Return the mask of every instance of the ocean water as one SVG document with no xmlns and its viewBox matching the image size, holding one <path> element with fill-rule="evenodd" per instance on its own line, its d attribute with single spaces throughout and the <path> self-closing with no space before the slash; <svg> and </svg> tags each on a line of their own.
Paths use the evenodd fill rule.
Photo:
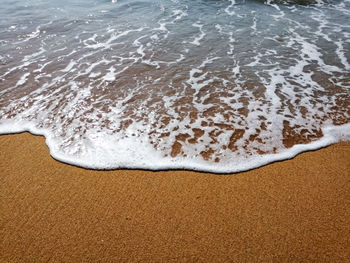
<svg viewBox="0 0 350 263">
<path fill-rule="evenodd" d="M 65 0 L 57 1 L 35 0 L 2 0 L 0 10 L 0 134 L 26 131 L 44 135 L 53 157 L 64 162 L 93 169 L 135 168 L 150 169 L 190 169 L 215 172 L 235 172 L 251 169 L 271 162 L 290 158 L 303 151 L 316 149 L 343 140 L 350 140 L 350 0 L 316 1 L 310 4 L 250 0 L 140 0 Z"/>
</svg>

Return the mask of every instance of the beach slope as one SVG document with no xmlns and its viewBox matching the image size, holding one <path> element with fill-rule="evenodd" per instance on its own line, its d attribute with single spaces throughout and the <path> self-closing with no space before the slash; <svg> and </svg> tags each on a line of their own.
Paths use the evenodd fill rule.
<svg viewBox="0 0 350 263">
<path fill-rule="evenodd" d="M 79 168 L 58 162 L 51 157 L 43 137 L 25 133 L 0 136 L 0 262 L 195 262 L 350 262 L 350 143 L 340 143 L 317 151 L 304 153 L 291 160 L 275 163 L 248 172 L 229 175 L 220 175 L 182 171 L 153 172 L 133 170 L 95 171 Z"/>
</svg>

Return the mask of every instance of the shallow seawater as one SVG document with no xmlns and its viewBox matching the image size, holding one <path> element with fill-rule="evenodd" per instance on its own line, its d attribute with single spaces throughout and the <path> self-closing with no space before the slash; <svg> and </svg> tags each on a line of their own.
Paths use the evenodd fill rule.
<svg viewBox="0 0 350 263">
<path fill-rule="evenodd" d="M 2 0 L 0 11 L 0 134 L 27 131 L 45 136 L 52 155 L 57 159 L 80 166 L 99 169 L 127 168 L 160 169 L 174 169 L 181 168 L 217 172 L 234 172 L 254 168 L 276 160 L 290 158 L 300 152 L 321 147 L 350 137 L 350 0 L 319 2 L 308 5 L 286 4 L 249 0 L 244 1 L 184 0 L 111 1 L 103 0 L 46 1 L 42 0 Z"/>
</svg>

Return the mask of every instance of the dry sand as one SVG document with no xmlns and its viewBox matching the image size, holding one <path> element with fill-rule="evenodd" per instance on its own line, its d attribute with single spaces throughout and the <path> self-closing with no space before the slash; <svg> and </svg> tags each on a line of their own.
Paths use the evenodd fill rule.
<svg viewBox="0 0 350 263">
<path fill-rule="evenodd" d="M 341 143 L 321 150 L 301 154 L 294 159 L 269 165 L 249 172 L 230 175 L 218 175 L 183 171 L 153 172 L 133 170 L 99 171 L 86 170 L 61 163 L 51 158 L 43 137 L 25 134 L 0 136 L 0 262 L 213 262 L 350 262 L 350 143 Z"/>
</svg>

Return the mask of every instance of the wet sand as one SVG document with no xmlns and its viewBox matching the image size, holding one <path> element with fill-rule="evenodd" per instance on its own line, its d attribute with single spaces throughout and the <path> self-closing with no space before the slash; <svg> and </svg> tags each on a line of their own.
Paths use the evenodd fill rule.
<svg viewBox="0 0 350 263">
<path fill-rule="evenodd" d="M 0 262 L 181 262 L 350 262 L 350 143 L 341 143 L 313 152 L 304 153 L 291 160 L 276 163 L 248 172 L 230 175 L 220 175 L 180 171 L 154 172 L 134 170 L 96 171 L 87 170 L 61 163 L 51 158 L 43 137 L 24 134 L 0 136 Z"/>
</svg>

